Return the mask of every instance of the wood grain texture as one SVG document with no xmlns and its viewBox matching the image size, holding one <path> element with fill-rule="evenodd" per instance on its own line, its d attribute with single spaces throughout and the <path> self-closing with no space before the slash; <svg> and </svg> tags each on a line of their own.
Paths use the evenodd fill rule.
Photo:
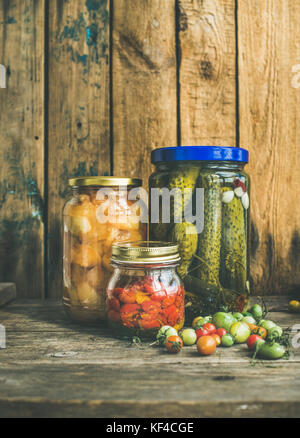
<svg viewBox="0 0 300 438">
<path fill-rule="evenodd" d="M 236 42 L 235 29 L 235 0 L 179 0 L 179 37 L 181 62 L 180 63 L 180 101 L 181 145 L 227 145 L 236 146 L 236 104 L 235 69 Z"/>
<path fill-rule="evenodd" d="M 3 306 L 12 301 L 16 298 L 16 287 L 15 283 L 0 283 L 0 307 Z"/>
<path fill-rule="evenodd" d="M 122 176 L 135 176 L 144 178 L 144 186 L 148 185 L 148 177 L 151 172 L 150 153 L 152 149 L 162 146 L 172 146 L 177 144 L 177 124 L 176 107 L 177 103 L 176 86 L 175 15 L 175 1 L 145 0 L 114 0 L 113 21 L 113 127 L 114 151 L 114 174 Z"/>
<path fill-rule="evenodd" d="M 300 216 L 299 212 L 300 180 L 299 146 L 300 142 L 300 80 L 297 87 L 296 70 L 294 66 L 300 64 L 300 3 L 291 0 L 283 2 L 271 0 L 238 0 L 239 67 L 240 135 L 241 144 L 250 150 L 250 163 L 248 170 L 252 178 L 252 275 L 254 292 L 268 294 L 300 290 Z"/>
<path fill-rule="evenodd" d="M 43 250 L 44 214 L 43 199 L 44 171 L 44 10 L 44 0 L 28 0 L 13 2 L 5 0 L 0 0 L 0 63 L 6 67 L 6 89 L 0 89 L 0 204 L 1 211 L 0 224 L 0 281 L 15 282 L 23 297 L 41 297 L 43 293 Z"/>
<path fill-rule="evenodd" d="M 185 347 L 178 357 L 172 357 L 163 349 L 149 346 L 149 342 L 144 343 L 142 349 L 132 345 L 129 340 L 114 339 L 107 328 L 81 327 L 67 320 L 60 303 L 32 301 L 28 304 L 18 301 L 0 310 L 0 323 L 5 325 L 7 336 L 6 349 L 0 351 L 0 380 L 1 384 L 0 407 L 0 416 L 82 417 L 186 417 L 300 417 L 300 350 L 294 350 L 289 361 L 258 361 L 256 366 L 250 366 L 249 351 L 245 345 L 236 345 L 229 349 L 219 348 L 213 356 L 202 357 L 197 354 L 194 347 Z M 281 309 L 286 309 L 287 298 L 268 297 L 266 303 L 270 310 L 269 317 L 285 328 L 299 322 L 299 315 L 289 314 Z M 272 311 L 275 303 L 277 310 Z"/>
<path fill-rule="evenodd" d="M 73 176 L 92 175 L 108 175 L 110 171 L 110 137 L 109 114 L 109 0 L 79 0 L 75 1 L 62 0 L 49 2 L 49 132 L 48 151 L 49 155 L 48 166 L 48 256 L 48 296 L 53 297 L 61 296 L 62 273 L 61 268 L 61 225 L 62 209 L 68 195 L 68 179 Z"/>
</svg>

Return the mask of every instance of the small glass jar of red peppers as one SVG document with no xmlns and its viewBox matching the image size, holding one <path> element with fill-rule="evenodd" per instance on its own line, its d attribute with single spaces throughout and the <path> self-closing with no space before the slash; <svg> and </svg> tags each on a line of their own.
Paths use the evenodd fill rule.
<svg viewBox="0 0 300 438">
<path fill-rule="evenodd" d="M 184 323 L 184 287 L 176 272 L 176 268 L 180 262 L 177 244 L 161 242 L 123 242 L 112 246 L 112 264 L 114 272 L 108 284 L 106 304 L 107 318 L 110 326 L 121 336 L 130 336 L 135 335 L 143 337 L 152 337 L 163 325 L 170 325 L 178 330 L 182 328 Z"/>
</svg>

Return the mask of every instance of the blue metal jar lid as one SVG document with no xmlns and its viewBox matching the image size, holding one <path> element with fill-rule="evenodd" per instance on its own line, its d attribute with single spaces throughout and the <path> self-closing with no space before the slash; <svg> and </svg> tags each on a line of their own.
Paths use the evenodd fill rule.
<svg viewBox="0 0 300 438">
<path fill-rule="evenodd" d="M 178 147 L 166 147 L 153 150 L 151 154 L 151 162 L 154 164 L 159 162 L 182 161 L 192 160 L 199 161 L 230 161 L 248 163 L 248 151 L 245 149 L 237 147 L 215 146 L 180 146 Z"/>
</svg>

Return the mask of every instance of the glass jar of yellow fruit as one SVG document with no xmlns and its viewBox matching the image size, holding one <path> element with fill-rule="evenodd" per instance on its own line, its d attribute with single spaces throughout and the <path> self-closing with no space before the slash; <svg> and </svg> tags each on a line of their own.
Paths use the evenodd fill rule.
<svg viewBox="0 0 300 438">
<path fill-rule="evenodd" d="M 112 272 L 110 261 L 113 242 L 146 240 L 146 226 L 141 219 L 141 212 L 137 205 L 137 202 L 129 200 L 129 191 L 143 185 L 140 179 L 105 177 L 100 177 L 81 177 L 70 179 L 69 184 L 72 189 L 72 197 L 66 202 L 63 212 L 63 281 L 64 285 L 63 302 L 67 314 L 75 321 L 92 322 L 104 320 L 106 314 L 105 301 L 107 284 Z"/>
</svg>

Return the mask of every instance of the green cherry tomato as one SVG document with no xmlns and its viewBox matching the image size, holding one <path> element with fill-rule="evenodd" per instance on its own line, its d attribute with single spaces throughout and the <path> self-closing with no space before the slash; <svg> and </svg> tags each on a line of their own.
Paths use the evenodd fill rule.
<svg viewBox="0 0 300 438">
<path fill-rule="evenodd" d="M 204 317 L 201 316 L 197 317 L 193 320 L 192 325 L 193 329 L 196 330 L 202 328 L 203 325 L 207 323 L 211 322 L 212 318 L 211 316 L 206 316 Z"/>
<path fill-rule="evenodd" d="M 223 335 L 221 339 L 221 345 L 225 347 L 230 347 L 234 344 L 235 340 L 233 336 L 231 334 L 227 333 L 228 334 Z"/>
<path fill-rule="evenodd" d="M 243 313 L 235 312 L 237 313 L 233 313 L 233 317 L 238 321 L 240 321 L 245 317 L 241 314 Z"/>
<path fill-rule="evenodd" d="M 297 300 L 293 300 L 289 302 L 288 307 L 289 311 L 293 313 L 299 313 L 300 311 L 300 302 Z"/>
<path fill-rule="evenodd" d="M 275 340 L 281 337 L 283 333 L 283 331 L 281 327 L 276 325 L 276 326 L 270 328 L 267 332 L 267 339 L 270 340 Z"/>
<path fill-rule="evenodd" d="M 230 329 L 230 333 L 233 337 L 234 336 L 236 344 L 237 343 L 242 343 L 246 342 L 248 338 L 251 334 L 251 331 L 247 323 L 245 322 L 237 322 L 233 324 Z"/>
<path fill-rule="evenodd" d="M 175 335 L 174 336 L 178 335 L 177 330 L 174 328 L 170 326 L 166 325 L 161 327 L 158 332 L 156 338 L 160 346 L 166 345 L 165 344 L 165 340 L 166 342 L 167 337 L 171 336 Z"/>
<path fill-rule="evenodd" d="M 181 331 L 180 335 L 182 339 L 184 345 L 189 346 L 194 345 L 196 342 L 197 341 L 197 337 L 196 333 L 194 329 L 185 329 Z"/>
<path fill-rule="evenodd" d="M 276 342 L 264 342 L 259 345 L 258 349 L 257 356 L 263 359 L 272 360 L 274 360 L 282 358 L 286 351 L 284 347 L 280 344 Z"/>
<path fill-rule="evenodd" d="M 256 320 L 251 316 L 246 316 L 240 321 L 245 322 L 249 324 L 254 324 L 254 325 L 256 324 Z"/>
<path fill-rule="evenodd" d="M 233 316 L 232 314 L 223 312 L 217 312 L 217 313 L 213 315 L 212 323 L 216 326 L 217 330 L 219 328 L 223 328 L 229 331 L 231 326 L 236 322 L 236 320 Z"/>
<path fill-rule="evenodd" d="M 260 322 L 259 325 L 260 326 L 264 328 L 268 331 L 273 327 L 277 326 L 275 325 L 277 324 L 270 320 L 263 320 L 263 322 Z"/>
<path fill-rule="evenodd" d="M 251 307 L 250 312 L 256 320 L 256 321 L 262 318 L 263 312 L 263 311 L 262 307 L 258 304 L 255 304 Z"/>
</svg>

